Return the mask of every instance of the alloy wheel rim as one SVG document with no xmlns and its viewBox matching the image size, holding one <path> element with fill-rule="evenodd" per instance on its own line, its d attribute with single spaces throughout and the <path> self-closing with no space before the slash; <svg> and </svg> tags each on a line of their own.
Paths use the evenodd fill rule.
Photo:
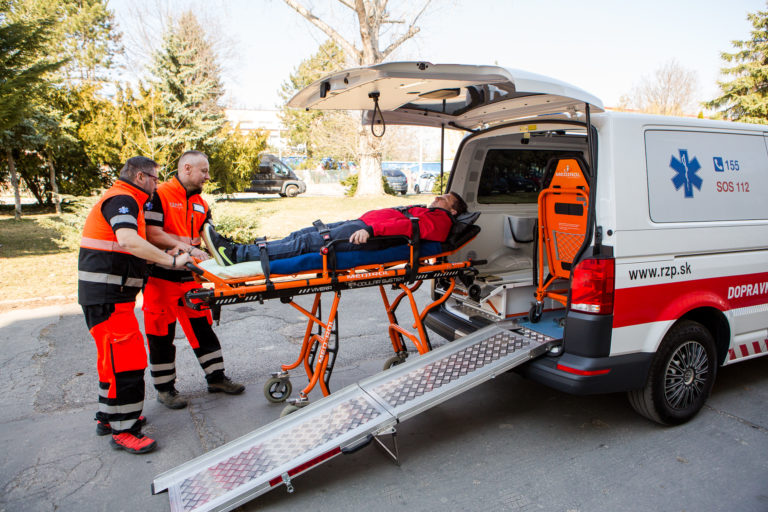
<svg viewBox="0 0 768 512">
<path fill-rule="evenodd" d="M 692 340 L 683 344 L 675 351 L 670 359 L 665 372 L 665 380 L 664 391 L 667 402 L 675 409 L 684 409 L 693 405 L 696 400 L 704 393 L 710 363 L 705 348 L 699 343 Z"/>
</svg>

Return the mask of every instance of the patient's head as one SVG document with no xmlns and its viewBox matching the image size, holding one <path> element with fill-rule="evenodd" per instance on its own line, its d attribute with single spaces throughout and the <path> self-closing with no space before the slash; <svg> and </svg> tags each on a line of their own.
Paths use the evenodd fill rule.
<svg viewBox="0 0 768 512">
<path fill-rule="evenodd" d="M 453 191 L 436 197 L 433 202 L 428 206 L 431 208 L 441 208 L 449 211 L 454 215 L 459 215 L 467 211 L 467 205 L 461 196 Z"/>
</svg>

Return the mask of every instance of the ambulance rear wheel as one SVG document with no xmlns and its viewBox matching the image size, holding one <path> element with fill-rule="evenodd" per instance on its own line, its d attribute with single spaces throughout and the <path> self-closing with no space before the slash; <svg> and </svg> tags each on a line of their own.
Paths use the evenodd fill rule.
<svg viewBox="0 0 768 512">
<path fill-rule="evenodd" d="M 289 397 L 292 391 L 292 386 L 290 380 L 273 377 L 266 382 L 264 388 L 264 394 L 268 401 L 272 403 L 282 403 Z"/>
<path fill-rule="evenodd" d="M 717 365 L 715 342 L 710 332 L 700 323 L 688 320 L 684 320 L 673 326 L 664 338 L 652 362 L 646 384 L 642 389 L 628 391 L 629 402 L 636 411 L 650 420 L 667 425 L 678 425 L 692 419 L 701 409 L 709 396 L 715 380 Z"/>
</svg>

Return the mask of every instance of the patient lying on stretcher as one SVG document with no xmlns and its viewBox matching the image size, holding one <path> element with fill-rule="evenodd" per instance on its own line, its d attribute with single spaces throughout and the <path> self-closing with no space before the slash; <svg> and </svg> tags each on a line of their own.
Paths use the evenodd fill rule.
<svg viewBox="0 0 768 512">
<path fill-rule="evenodd" d="M 345 252 L 376 249 L 380 247 L 369 243 L 369 237 L 393 236 L 400 235 L 412 238 L 414 218 L 418 225 L 419 238 L 424 241 L 441 243 L 448 239 L 457 216 L 466 212 L 468 206 L 458 194 L 452 192 L 437 197 L 429 206 L 413 206 L 372 210 L 362 215 L 359 219 L 309 227 L 294 232 L 280 240 L 266 242 L 266 252 L 270 262 L 312 253 L 318 253 L 328 241 L 342 239 L 347 241 L 335 245 L 335 251 Z M 203 231 L 203 238 L 216 263 L 222 266 L 229 266 L 245 262 L 254 262 L 257 267 L 262 256 L 260 244 L 237 244 L 215 232 L 211 224 L 206 224 Z M 254 274 L 261 271 L 252 265 L 247 272 Z"/>
</svg>

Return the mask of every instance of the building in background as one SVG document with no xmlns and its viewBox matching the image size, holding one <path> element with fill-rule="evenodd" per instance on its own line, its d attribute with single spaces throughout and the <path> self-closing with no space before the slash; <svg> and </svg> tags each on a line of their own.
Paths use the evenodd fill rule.
<svg viewBox="0 0 768 512">
<path fill-rule="evenodd" d="M 279 115 L 280 111 L 276 109 L 247 109 L 229 108 L 225 110 L 226 119 L 236 127 L 239 123 L 240 130 L 244 133 L 254 130 L 261 129 L 269 130 L 269 135 L 267 143 L 271 151 L 281 157 L 286 153 L 287 147 L 287 128 L 283 125 Z"/>
</svg>

